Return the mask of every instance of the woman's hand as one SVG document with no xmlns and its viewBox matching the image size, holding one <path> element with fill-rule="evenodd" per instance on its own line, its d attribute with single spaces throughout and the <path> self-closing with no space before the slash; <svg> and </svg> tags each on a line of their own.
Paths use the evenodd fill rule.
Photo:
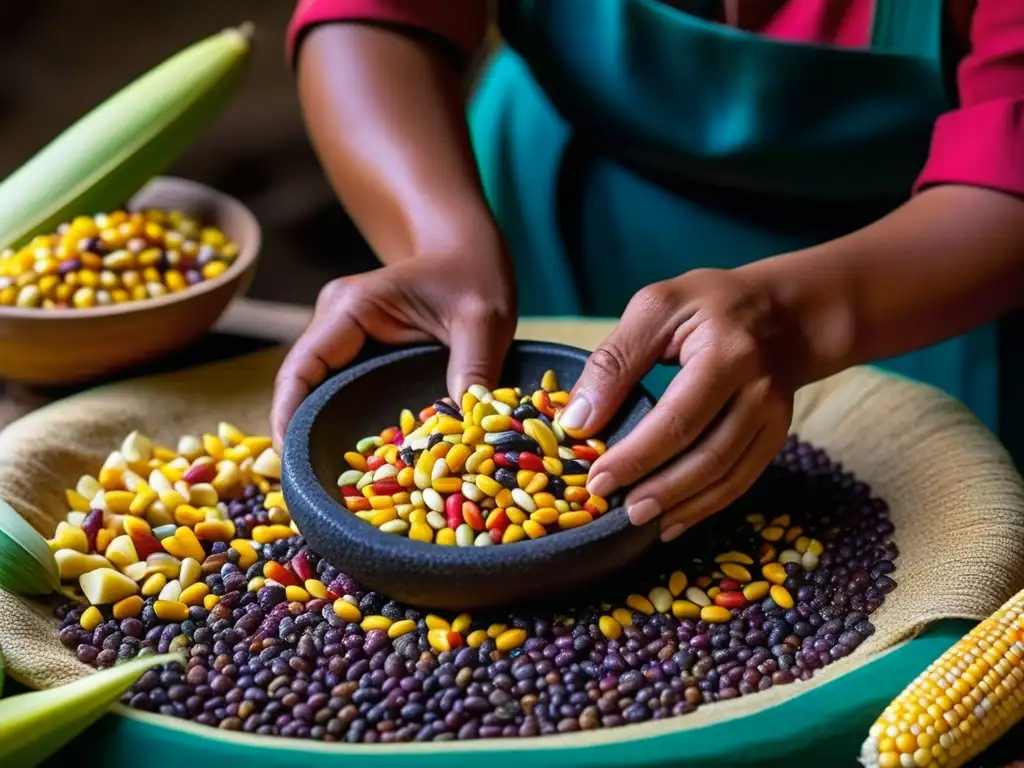
<svg viewBox="0 0 1024 768">
<path fill-rule="evenodd" d="M 472 383 L 494 385 L 516 326 L 514 281 L 506 259 L 478 256 L 472 259 L 463 255 L 414 257 L 370 272 L 332 281 L 321 290 L 311 324 L 289 352 L 277 376 L 271 418 L 272 434 L 279 452 L 287 424 L 303 399 L 334 369 L 343 367 L 358 354 L 368 337 L 389 344 L 404 344 L 436 340 L 452 348 L 447 377 L 449 390 L 456 399 Z"/>
<path fill-rule="evenodd" d="M 661 539 L 670 541 L 688 527 L 733 502 L 750 487 L 784 444 L 791 421 L 793 392 L 801 382 L 807 349 L 796 326 L 768 293 L 736 271 L 702 269 L 644 288 L 633 297 L 620 323 L 589 360 L 559 421 L 570 434 L 593 434 L 606 425 L 635 384 L 659 361 L 677 362 L 683 366 L 651 413 L 626 437 L 593 464 L 587 489 L 600 497 L 642 480 L 627 496 L 626 509 L 632 522 L 639 525 L 661 515 Z"/>
</svg>

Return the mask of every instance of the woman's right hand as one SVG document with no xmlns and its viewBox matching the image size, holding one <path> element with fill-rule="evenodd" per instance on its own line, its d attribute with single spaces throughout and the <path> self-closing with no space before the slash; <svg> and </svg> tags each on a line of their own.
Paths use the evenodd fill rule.
<svg viewBox="0 0 1024 768">
<path fill-rule="evenodd" d="M 272 436 L 279 452 L 282 448 L 284 432 L 299 403 L 334 370 L 347 365 L 359 352 L 368 338 L 395 345 L 437 340 L 451 348 L 447 379 L 448 392 L 457 399 L 473 382 L 493 387 L 516 328 L 514 280 L 507 259 L 459 256 L 424 256 L 407 259 L 366 273 L 340 278 L 328 283 L 319 294 L 313 320 L 286 357 L 276 378 L 271 419 Z"/>
</svg>

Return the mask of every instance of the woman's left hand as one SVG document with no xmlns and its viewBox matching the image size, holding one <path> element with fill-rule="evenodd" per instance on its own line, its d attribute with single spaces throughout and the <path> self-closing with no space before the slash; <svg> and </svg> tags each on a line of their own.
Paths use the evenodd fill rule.
<svg viewBox="0 0 1024 768">
<path fill-rule="evenodd" d="M 784 444 L 792 416 L 793 392 L 802 382 L 808 353 L 798 326 L 770 294 L 737 270 L 702 269 L 644 288 L 633 297 L 616 329 L 592 354 L 558 422 L 573 436 L 591 435 L 607 425 L 630 391 L 658 361 L 677 363 L 683 366 L 653 410 L 623 439 L 592 464 L 588 490 L 601 497 L 638 482 L 625 500 L 630 521 L 638 525 L 660 516 L 661 539 L 669 541 L 700 520 L 732 503 L 748 490 Z"/>
</svg>

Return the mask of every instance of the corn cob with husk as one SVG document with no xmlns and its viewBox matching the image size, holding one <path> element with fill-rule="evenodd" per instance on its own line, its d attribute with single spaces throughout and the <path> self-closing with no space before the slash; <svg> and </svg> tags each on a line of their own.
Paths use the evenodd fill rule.
<svg viewBox="0 0 1024 768">
<path fill-rule="evenodd" d="M 890 704 L 872 727 L 861 751 L 861 763 L 868 768 L 907 768 L 937 766 L 956 768 L 981 753 L 1010 729 L 1024 714 L 1024 591 L 1021 591 L 944 653 L 923 672 Z"/>
<path fill-rule="evenodd" d="M 249 50 L 250 24 L 208 37 L 176 54 L 122 89 L 76 122 L 0 184 L 0 250 L 21 247 L 35 235 L 51 231 L 76 215 L 104 212 L 121 206 L 150 179 L 163 171 L 197 138 L 227 102 L 240 77 Z"/>
</svg>

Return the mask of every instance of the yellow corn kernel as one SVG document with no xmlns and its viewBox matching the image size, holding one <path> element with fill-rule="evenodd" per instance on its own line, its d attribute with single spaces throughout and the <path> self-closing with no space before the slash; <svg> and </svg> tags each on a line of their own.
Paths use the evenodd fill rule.
<svg viewBox="0 0 1024 768">
<path fill-rule="evenodd" d="M 141 594 L 148 597 L 158 595 L 167 582 L 167 577 L 161 573 L 154 573 L 145 580 L 140 588 Z"/>
<path fill-rule="evenodd" d="M 403 619 L 395 622 L 388 627 L 387 632 L 389 638 L 393 639 L 409 633 L 415 630 L 416 626 L 416 622 L 409 619 Z"/>
<path fill-rule="evenodd" d="M 310 598 L 310 594 L 304 589 L 295 585 L 290 585 L 285 588 L 286 594 L 286 599 L 290 602 L 298 602 L 302 603 L 307 602 Z"/>
<path fill-rule="evenodd" d="M 445 528 L 438 531 L 436 535 L 435 542 L 436 544 L 444 546 L 454 546 L 456 543 L 456 538 L 455 531 L 449 528 Z"/>
<path fill-rule="evenodd" d="M 120 619 L 137 617 L 141 613 L 144 603 L 143 598 L 138 595 L 131 595 L 114 604 L 112 608 L 112 614 L 115 619 Z"/>
<path fill-rule="evenodd" d="M 111 513 L 120 514 L 125 514 L 129 512 L 131 504 L 135 498 L 135 494 L 131 492 L 122 490 L 107 490 L 104 496 L 107 511 Z"/>
<path fill-rule="evenodd" d="M 89 606 L 82 614 L 79 621 L 81 627 L 89 632 L 97 628 L 103 620 L 102 612 L 95 606 Z"/>
</svg>

